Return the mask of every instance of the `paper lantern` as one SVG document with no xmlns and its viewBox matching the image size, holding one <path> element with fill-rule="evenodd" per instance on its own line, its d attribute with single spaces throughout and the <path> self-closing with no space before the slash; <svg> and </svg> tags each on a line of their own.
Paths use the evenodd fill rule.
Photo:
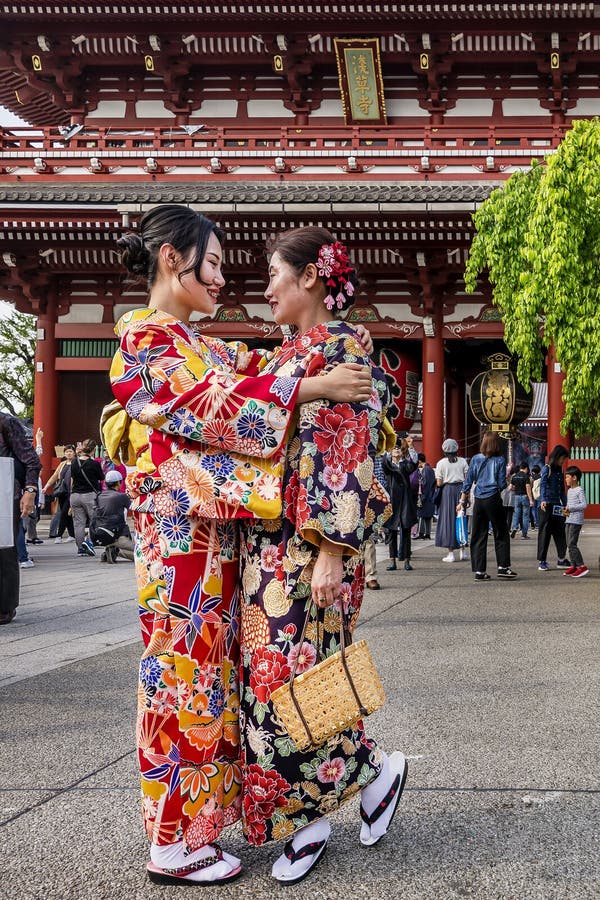
<svg viewBox="0 0 600 900">
<path fill-rule="evenodd" d="M 488 357 L 488 370 L 477 375 L 471 385 L 470 404 L 474 416 L 480 423 L 488 425 L 493 431 L 506 438 L 518 437 L 517 425 L 526 420 L 531 412 L 533 401 L 533 393 L 531 386 L 529 392 L 517 381 L 511 366 L 511 357 L 505 354 L 497 353 Z"/>
</svg>

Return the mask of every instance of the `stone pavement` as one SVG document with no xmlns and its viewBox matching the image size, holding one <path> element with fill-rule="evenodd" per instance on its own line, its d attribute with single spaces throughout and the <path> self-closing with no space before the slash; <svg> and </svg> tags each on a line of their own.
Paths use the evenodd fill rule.
<svg viewBox="0 0 600 900">
<path fill-rule="evenodd" d="M 324 900 L 427 900 L 431 898 L 600 898 L 599 660 L 600 628 L 599 574 L 600 523 L 588 523 L 580 541 L 592 575 L 575 583 L 556 570 L 539 574 L 535 562 L 535 541 L 513 541 L 513 564 L 520 576 L 516 582 L 473 583 L 468 563 L 442 564 L 440 551 L 427 542 L 415 542 L 414 572 L 379 570 L 383 591 L 367 592 L 359 632 L 374 649 L 389 701 L 369 722 L 369 730 L 389 750 L 400 748 L 409 756 L 409 780 L 390 834 L 374 849 L 358 844 L 358 803 L 354 800 L 332 819 L 333 835 L 325 858 L 310 880 L 286 889 L 274 884 L 267 873 L 280 847 L 249 848 L 235 827 L 221 843 L 243 857 L 246 874 L 227 888 L 189 888 L 189 895 L 232 900 L 278 896 Z M 133 732 L 138 644 L 132 564 L 103 565 L 97 560 L 75 558 L 73 545 L 45 544 L 31 549 L 37 567 L 24 571 L 21 605 L 14 623 L 0 629 L 0 701 L 2 712 L 0 763 L 0 900 L 169 900 L 184 889 L 154 887 L 145 878 L 146 844 L 140 822 Z"/>
</svg>

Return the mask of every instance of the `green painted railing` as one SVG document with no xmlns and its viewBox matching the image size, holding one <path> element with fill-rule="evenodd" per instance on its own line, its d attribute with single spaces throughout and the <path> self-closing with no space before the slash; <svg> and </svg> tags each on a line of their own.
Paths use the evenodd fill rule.
<svg viewBox="0 0 600 900">
<path fill-rule="evenodd" d="M 570 449 L 570 458 L 574 460 L 600 460 L 600 447 L 596 446 L 585 446 L 579 447 L 575 446 Z"/>
<path fill-rule="evenodd" d="M 600 472 L 582 472 L 582 485 L 585 492 L 588 504 L 596 504 L 600 503 Z"/>
<path fill-rule="evenodd" d="M 58 357 L 83 358 L 111 358 L 115 353 L 118 346 L 118 339 L 106 338 L 108 339 L 60 339 Z"/>
</svg>

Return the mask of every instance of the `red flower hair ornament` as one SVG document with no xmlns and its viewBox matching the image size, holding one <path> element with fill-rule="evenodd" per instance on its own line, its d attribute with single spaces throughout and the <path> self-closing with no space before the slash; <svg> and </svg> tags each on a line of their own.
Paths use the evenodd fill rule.
<svg viewBox="0 0 600 900">
<path fill-rule="evenodd" d="M 316 265 L 320 276 L 325 279 L 325 284 L 330 290 L 324 300 L 327 309 L 331 311 L 335 307 L 342 310 L 347 300 L 354 296 L 354 286 L 349 276 L 355 269 L 350 263 L 347 249 L 339 240 L 331 244 L 324 244 L 320 248 Z M 337 288 L 337 293 L 335 298 L 333 294 Z"/>
</svg>

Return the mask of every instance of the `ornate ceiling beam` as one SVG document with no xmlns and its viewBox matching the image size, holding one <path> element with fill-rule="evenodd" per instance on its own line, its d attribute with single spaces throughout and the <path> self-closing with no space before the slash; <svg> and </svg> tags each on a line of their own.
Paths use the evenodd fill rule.
<svg viewBox="0 0 600 900">
<path fill-rule="evenodd" d="M 598 14 L 598 3 L 548 2 L 543 3 L 501 2 L 454 2 L 438 3 L 428 2 L 403 4 L 400 12 L 394 5 L 387 2 L 347 2 L 334 4 L 317 2 L 291 2 L 280 0 L 271 4 L 252 2 L 227 2 L 219 4 L 219 25 L 244 24 L 255 19 L 264 22 L 271 28 L 280 28 L 283 17 L 291 22 L 309 23 L 315 20 L 331 22 L 339 26 L 340 16 L 344 17 L 344 26 L 354 24 L 363 29 L 367 25 L 393 19 L 396 23 L 421 22 L 425 19 L 446 24 L 457 21 L 500 22 L 554 21 L 577 20 L 581 22 L 593 20 Z M 77 22 L 104 28 L 110 23 L 135 21 L 180 23 L 185 24 L 201 21 L 210 21 L 214 17 L 215 3 L 195 3 L 192 16 L 189 5 L 178 2 L 163 2 L 156 4 L 137 2 L 114 2 L 94 3 L 94 22 L 90 23 L 90 4 L 79 2 L 62 2 L 53 7 L 47 3 L 16 2 L 0 2 L 0 16 L 20 22 L 42 19 L 51 27 Z"/>
</svg>

